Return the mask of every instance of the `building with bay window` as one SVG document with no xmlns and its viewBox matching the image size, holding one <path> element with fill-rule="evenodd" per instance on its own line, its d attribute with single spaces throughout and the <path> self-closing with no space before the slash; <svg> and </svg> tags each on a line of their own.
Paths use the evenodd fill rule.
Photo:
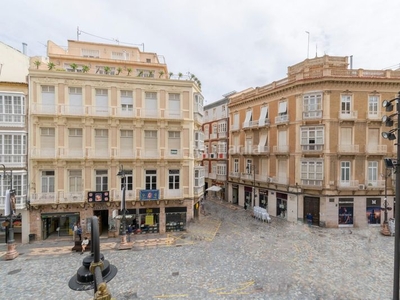
<svg viewBox="0 0 400 300">
<path fill-rule="evenodd" d="M 23 52 L 20 51 L 0 42 L 0 208 L 2 212 L 0 219 L 0 243 L 5 243 L 9 226 L 4 226 L 6 220 L 4 216 L 5 200 L 6 191 L 11 189 L 15 191 L 15 216 L 13 217 L 14 237 L 16 242 L 28 242 L 29 230 L 28 225 L 29 221 L 28 212 L 26 209 L 28 180 L 27 171 L 27 120 L 26 116 L 27 108 L 27 98 L 28 90 L 27 77 L 29 65 L 29 59 L 26 54 L 26 44 L 23 44 Z"/>
<path fill-rule="evenodd" d="M 229 97 L 230 141 L 228 199 L 243 207 L 247 201 L 250 206 L 261 206 L 267 209 L 270 214 L 294 222 L 305 219 L 307 213 L 313 214 L 313 225 L 332 227 L 358 226 L 356 227 L 378 226 L 384 221 L 381 209 L 384 205 L 386 193 L 389 205 L 393 207 L 395 174 L 385 167 L 384 158 L 396 158 L 395 141 L 390 141 L 381 137 L 381 132 L 390 130 L 381 121 L 382 116 L 386 113 L 382 107 L 382 100 L 395 98 L 400 90 L 400 70 L 379 70 L 349 69 L 348 57 L 334 57 L 326 55 L 304 61 L 288 68 L 287 77 L 260 87 L 247 89 Z"/>
<path fill-rule="evenodd" d="M 85 234 L 90 232 L 90 218 L 93 214 L 99 217 L 101 234 L 117 235 L 120 222 L 117 215 L 121 215 L 122 187 L 125 187 L 125 194 L 128 223 L 133 225 L 137 232 L 161 232 L 184 230 L 187 222 L 199 215 L 199 202 L 203 195 L 204 187 L 204 169 L 201 162 L 204 145 L 202 132 L 203 100 L 198 82 L 170 74 L 162 56 L 132 47 L 69 40 L 67 50 L 49 41 L 47 47 L 47 58 L 35 57 L 31 58 L 29 74 L 29 133 L 30 231 L 43 240 L 57 232 L 61 235 L 71 235 L 72 224 L 78 222 L 82 225 Z M 117 176 L 122 169 L 124 176 Z"/>
</svg>

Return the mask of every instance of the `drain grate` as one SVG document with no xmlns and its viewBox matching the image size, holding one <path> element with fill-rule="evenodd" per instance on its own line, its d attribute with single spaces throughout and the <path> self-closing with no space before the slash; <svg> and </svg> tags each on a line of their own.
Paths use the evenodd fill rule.
<svg viewBox="0 0 400 300">
<path fill-rule="evenodd" d="M 13 275 L 18 273 L 23 269 L 15 269 L 17 270 L 13 270 L 7 273 L 7 275 Z"/>
<path fill-rule="evenodd" d="M 172 272 L 172 276 L 178 276 L 179 274 L 179 272 Z"/>
</svg>

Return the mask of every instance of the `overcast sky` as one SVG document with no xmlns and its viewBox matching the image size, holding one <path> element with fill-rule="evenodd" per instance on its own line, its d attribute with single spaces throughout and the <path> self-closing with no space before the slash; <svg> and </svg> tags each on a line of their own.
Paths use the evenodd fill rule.
<svg viewBox="0 0 400 300">
<path fill-rule="evenodd" d="M 286 77 L 287 67 L 317 55 L 353 56 L 353 68 L 376 69 L 398 68 L 400 63 L 400 0 L 337 0 L 333 1 L 309 0 L 283 0 L 279 1 L 261 0 L 140 0 L 70 0 L 66 1 L 44 0 L 3 0 L 1 5 L 0 32 L 0 41 L 20 50 L 23 42 L 28 43 L 28 55 L 46 55 L 46 41 L 51 40 L 60 46 L 66 46 L 69 39 L 77 40 L 77 26 L 82 30 L 79 40 L 106 43 L 117 43 L 144 44 L 145 51 L 154 52 L 165 57 L 170 72 L 194 73 L 201 82 L 203 94 L 207 104 L 221 99 L 223 94 L 252 87 L 262 86 Z"/>
</svg>

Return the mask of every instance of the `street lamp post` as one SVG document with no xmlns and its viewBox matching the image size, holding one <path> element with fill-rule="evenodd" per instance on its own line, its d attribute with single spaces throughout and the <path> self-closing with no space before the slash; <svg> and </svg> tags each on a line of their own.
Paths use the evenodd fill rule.
<svg viewBox="0 0 400 300">
<path fill-rule="evenodd" d="M 13 181 L 12 174 L 12 170 L 10 170 L 10 185 L 9 183 L 10 189 L 6 190 L 5 201 L 5 216 L 9 215 L 8 237 L 7 241 L 7 245 L 6 260 L 11 260 L 17 257 L 19 254 L 16 250 L 16 246 L 15 242 L 14 237 L 13 218 L 14 210 L 13 204 L 15 200 L 15 192 L 13 191 L 12 182 Z M 3 184 L 6 176 L 6 169 L 5 165 L 1 164 L 1 165 L 3 169 Z"/>
<path fill-rule="evenodd" d="M 395 222 L 394 261 L 393 300 L 399 300 L 399 290 L 400 268 L 400 205 L 400 201 L 397 199 L 395 206 Z M 388 132 L 382 132 L 382 137 L 389 140 L 395 140 L 396 136 L 393 132 L 397 132 L 397 138 L 400 139 L 400 91 L 395 99 L 389 100 L 384 100 L 382 104 L 387 112 L 393 111 L 393 102 L 396 102 L 396 106 L 397 112 L 389 116 L 383 116 L 382 121 L 387 126 L 393 126 L 394 122 L 393 123 L 392 117 L 397 116 L 397 128 L 392 129 Z M 396 179 L 395 190 L 396 197 L 399 198 L 400 192 L 400 143 L 397 139 L 397 160 L 395 166 Z"/>
<path fill-rule="evenodd" d="M 384 185 L 384 190 L 385 194 L 384 201 L 384 207 L 380 209 L 382 210 L 383 208 L 384 212 L 384 220 L 383 227 L 381 231 L 381 234 L 386 236 L 390 236 L 391 235 L 390 231 L 388 227 L 388 210 L 391 210 L 392 208 L 388 206 L 388 201 L 387 196 L 388 198 L 387 191 L 387 180 L 388 178 L 391 174 L 392 170 L 391 170 L 394 166 L 392 160 L 390 159 L 384 159 L 385 165 L 385 174 L 382 174 L 385 180 Z"/>
<path fill-rule="evenodd" d="M 127 243 L 126 228 L 126 203 L 125 199 L 126 181 L 126 174 L 124 170 L 123 171 L 123 166 L 121 166 L 117 176 L 121 177 L 122 183 L 122 194 L 121 209 L 123 214 L 122 221 L 122 232 L 121 243 L 122 245 Z"/>
<path fill-rule="evenodd" d="M 252 205 L 254 208 L 255 204 L 255 196 L 256 198 L 255 191 L 255 168 L 254 164 L 250 164 L 247 166 L 248 172 L 249 172 L 253 174 L 252 192 Z"/>
</svg>

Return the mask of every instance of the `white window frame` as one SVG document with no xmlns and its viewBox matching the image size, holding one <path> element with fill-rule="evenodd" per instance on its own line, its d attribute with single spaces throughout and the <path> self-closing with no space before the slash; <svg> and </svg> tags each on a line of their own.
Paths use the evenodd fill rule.
<svg viewBox="0 0 400 300">
<path fill-rule="evenodd" d="M 102 170 L 98 169 L 100 170 L 95 170 L 95 191 L 108 191 L 108 171 L 106 170 Z"/>
</svg>

